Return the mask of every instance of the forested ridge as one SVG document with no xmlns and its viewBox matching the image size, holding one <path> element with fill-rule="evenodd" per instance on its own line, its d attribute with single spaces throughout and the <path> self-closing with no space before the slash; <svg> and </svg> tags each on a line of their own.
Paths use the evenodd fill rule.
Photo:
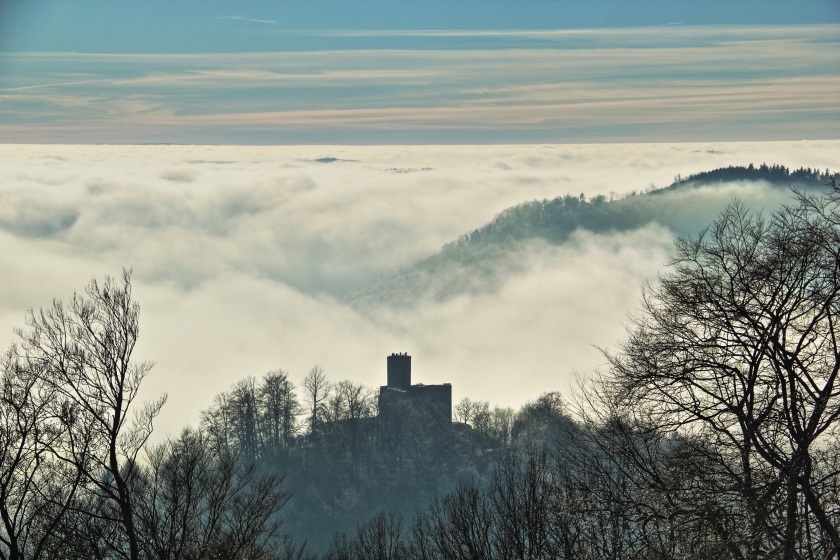
<svg viewBox="0 0 840 560">
<path fill-rule="evenodd" d="M 130 271 L 118 279 L 92 280 L 83 292 L 30 314 L 0 365 L 0 559 L 417 559 L 836 558 L 840 549 L 840 346 L 835 325 L 840 317 L 840 186 L 835 175 L 816 173 L 824 188 L 791 195 L 786 206 L 758 214 L 736 200 L 698 235 L 679 239 L 674 258 L 656 285 L 646 287 L 641 310 L 630 319 L 625 340 L 607 358 L 609 365 L 567 395 L 546 392 L 516 411 L 465 398 L 454 407 L 451 425 L 442 426 L 422 403 L 402 408 L 395 414 L 379 410 L 376 390 L 348 381 L 336 381 L 315 365 L 296 387 L 283 369 L 241 379 L 206 406 L 199 425 L 156 445 L 147 443 L 166 396 L 147 403 L 136 402 L 140 385 L 153 366 L 132 358 L 139 332 L 139 306 L 133 298 Z M 593 209 L 616 202 L 577 200 Z"/>
<path fill-rule="evenodd" d="M 407 407 L 393 414 L 378 409 L 378 391 L 352 382 L 330 380 L 322 369 L 316 366 L 310 370 L 299 388 L 289 382 L 287 373 L 279 370 L 267 373 L 262 379 L 246 378 L 215 398 L 213 406 L 204 412 L 201 427 L 213 446 L 234 452 L 263 471 L 288 473 L 285 485 L 293 497 L 285 511 L 288 529 L 309 542 L 312 549 L 324 548 L 336 532 L 354 530 L 359 520 L 388 509 L 410 518 L 420 505 L 430 503 L 436 496 L 454 490 L 460 480 L 487 480 L 500 457 L 509 449 L 539 446 L 555 441 L 573 423 L 559 394 L 547 392 L 517 411 L 465 398 L 453 408 L 453 425 L 442 427 L 431 404 Z"/>
<path fill-rule="evenodd" d="M 833 176 L 829 170 L 822 171 L 806 168 L 792 170 L 780 165 L 750 164 L 703 172 L 684 178 L 678 174 L 671 185 L 659 189 L 654 185 L 622 195 L 586 197 L 582 194 L 568 194 L 549 199 L 527 201 L 503 210 L 487 223 L 444 245 L 440 251 L 377 282 L 352 296 L 355 301 L 401 301 L 407 293 L 416 298 L 448 299 L 466 291 L 491 292 L 504 282 L 503 269 L 522 266 L 510 257 L 526 251 L 529 244 L 540 243 L 556 246 L 566 243 L 578 232 L 605 234 L 633 231 L 651 224 L 663 226 L 678 236 L 697 235 L 736 195 L 752 209 L 773 208 L 787 198 L 792 187 L 806 192 L 819 188 Z M 742 188 L 719 195 L 721 188 L 734 185 Z"/>
<path fill-rule="evenodd" d="M 832 176 L 830 170 L 821 171 L 808 168 L 801 168 L 791 171 L 785 166 L 761 164 L 757 167 L 750 163 L 748 166 L 732 166 L 691 175 L 686 178 L 677 175 L 671 185 L 661 188 L 650 187 L 644 192 L 635 191 L 613 199 L 600 195 L 588 200 L 584 195 L 575 196 L 570 194 L 556 198 L 530 201 L 505 209 L 487 224 L 444 246 L 441 257 L 450 252 L 467 251 L 478 247 L 537 237 L 556 243 L 567 239 L 571 233 L 581 227 L 591 231 L 628 230 L 655 220 L 672 227 L 682 234 L 689 234 L 683 228 L 681 216 L 674 215 L 676 207 L 684 202 L 678 199 L 669 203 L 667 194 L 721 183 L 741 181 L 750 182 L 764 181 L 783 189 L 793 186 L 801 188 L 818 187 Z"/>
</svg>

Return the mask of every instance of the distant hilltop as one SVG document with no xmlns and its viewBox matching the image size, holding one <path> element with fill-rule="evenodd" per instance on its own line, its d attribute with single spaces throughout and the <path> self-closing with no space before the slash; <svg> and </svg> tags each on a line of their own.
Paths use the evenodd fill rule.
<svg viewBox="0 0 840 560">
<path fill-rule="evenodd" d="M 678 174 L 670 186 L 641 193 L 634 191 L 614 199 L 601 195 L 588 199 L 583 194 L 576 196 L 569 194 L 551 199 L 529 201 L 503 210 L 492 221 L 444 246 L 440 255 L 483 246 L 505 244 L 530 238 L 541 238 L 553 243 L 564 242 L 573 231 L 581 229 L 597 232 L 632 230 L 651 222 L 658 222 L 684 235 L 693 233 L 680 229 L 684 221 L 675 207 L 684 202 L 650 195 L 664 195 L 701 186 L 732 182 L 767 182 L 777 186 L 800 185 L 807 188 L 819 187 L 833 176 L 829 170 L 821 171 L 809 168 L 800 168 L 791 172 L 786 166 L 761 164 L 758 168 L 751 164 L 747 166 L 732 166 L 694 174 L 684 178 Z M 437 259 L 437 254 L 428 260 Z"/>
<path fill-rule="evenodd" d="M 756 168 L 751 162 L 748 166 L 730 166 L 709 171 L 697 173 L 684 178 L 678 175 L 670 186 L 651 192 L 661 192 L 692 184 L 710 184 L 724 182 L 747 181 L 765 181 L 777 184 L 804 183 L 821 183 L 829 180 L 834 176 L 829 169 L 822 171 L 815 169 L 802 167 L 792 171 L 788 167 L 776 164 L 769 166 L 764 162 Z"/>
<path fill-rule="evenodd" d="M 490 293 L 503 285 L 512 269 L 528 266 L 527 262 L 518 261 L 511 255 L 526 254 L 528 247 L 565 244 L 577 233 L 611 234 L 630 231 L 656 224 L 681 237 L 696 235 L 736 197 L 749 208 L 769 210 L 791 199 L 790 186 L 807 193 L 827 189 L 826 185 L 840 177 L 830 171 L 801 167 L 792 171 L 785 165 L 731 166 L 685 176 L 677 175 L 671 185 L 660 189 L 652 185 L 644 190 L 634 190 L 624 195 L 587 197 L 583 194 L 568 194 L 549 199 L 527 201 L 502 210 L 489 222 L 445 244 L 439 252 L 402 269 L 359 292 L 352 299 L 358 303 L 366 301 L 421 301 L 426 297 L 440 300 L 450 298 L 467 291 Z"/>
</svg>

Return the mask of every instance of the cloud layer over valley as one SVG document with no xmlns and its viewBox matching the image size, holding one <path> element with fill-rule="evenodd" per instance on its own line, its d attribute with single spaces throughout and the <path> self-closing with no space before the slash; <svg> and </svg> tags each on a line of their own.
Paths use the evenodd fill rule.
<svg viewBox="0 0 840 560">
<path fill-rule="evenodd" d="M 453 382 L 456 400 L 466 395 L 513 407 L 543 391 L 568 389 L 574 371 L 586 372 L 603 361 L 593 345 L 608 346 L 620 340 L 626 315 L 638 302 L 644 280 L 654 281 L 671 250 L 674 230 L 696 231 L 736 195 L 756 207 L 771 208 L 788 196 L 784 189 L 752 184 L 708 187 L 670 198 L 671 216 L 626 231 L 574 232 L 560 244 L 535 239 L 502 247 L 472 268 L 453 261 L 446 270 L 426 271 L 422 282 L 407 279 L 418 263 L 514 204 L 564 195 L 613 196 L 671 182 L 674 176 L 752 162 L 838 169 L 840 141 L 610 145 L 337 147 L 67 146 L 0 146 L 0 275 L 4 288 L 0 303 L 0 343 L 13 342 L 12 327 L 22 326 L 26 308 L 48 305 L 52 297 L 65 298 L 95 275 L 117 274 L 122 266 L 134 268 L 135 294 L 142 306 L 140 357 L 158 362 L 145 387 L 148 396 L 167 390 L 171 398 L 161 418 L 162 432 L 176 432 L 234 380 L 282 366 L 296 382 L 317 362 L 334 379 L 348 378 L 374 387 L 383 381 L 386 354 L 406 350 L 414 356 L 417 382 Z"/>
</svg>

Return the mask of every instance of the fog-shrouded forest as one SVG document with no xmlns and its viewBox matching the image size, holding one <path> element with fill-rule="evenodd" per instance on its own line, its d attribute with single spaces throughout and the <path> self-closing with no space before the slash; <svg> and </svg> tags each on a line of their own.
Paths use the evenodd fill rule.
<svg viewBox="0 0 840 560">
<path fill-rule="evenodd" d="M 137 394 L 154 365 L 134 358 L 141 316 L 128 269 L 116 278 L 95 279 L 67 299 L 29 313 L 0 364 L 0 559 L 411 559 L 815 559 L 840 555 L 840 346 L 836 324 L 840 317 L 840 183 L 831 172 L 751 164 L 676 179 L 671 186 L 614 198 L 573 196 L 524 203 L 501 212 L 493 221 L 445 246 L 443 250 L 356 296 L 388 298 L 387 286 L 406 282 L 424 290 L 422 279 L 457 266 L 459 276 L 492 275 L 493 248 L 532 238 L 563 240 L 579 229 L 622 231 L 656 219 L 680 233 L 673 257 L 656 282 L 645 287 L 639 310 L 628 318 L 625 339 L 604 354 L 607 366 L 582 376 L 574 391 L 539 393 L 517 410 L 467 397 L 453 404 L 450 421 L 440 422 L 436 405 L 420 399 L 382 407 L 378 389 L 339 379 L 315 364 L 297 385 L 288 371 L 248 372 L 205 405 L 199 424 L 150 444 L 155 419 L 166 403 L 166 395 L 142 403 Z M 733 200 L 712 223 L 697 226 L 686 220 L 693 189 L 721 182 L 761 180 L 789 190 L 785 204 L 758 212 L 740 200 Z"/>
<path fill-rule="evenodd" d="M 440 252 L 409 266 L 354 294 L 352 301 L 358 305 L 372 300 L 392 302 L 404 300 L 406 293 L 413 294 L 422 302 L 425 298 L 450 299 L 467 292 L 492 293 L 504 282 L 512 269 L 528 267 L 527 262 L 516 261 L 517 252 L 526 254 L 538 243 L 556 246 L 568 243 L 576 233 L 589 232 L 597 234 L 628 233 L 653 223 L 663 226 L 679 236 L 695 235 L 708 225 L 707 220 L 719 212 L 734 195 L 754 210 L 771 209 L 786 200 L 792 187 L 806 192 L 821 188 L 822 180 L 830 176 L 829 170 L 802 168 L 792 170 L 779 165 L 731 166 L 684 177 L 677 175 L 671 185 L 660 189 L 652 184 L 644 191 L 633 191 L 626 195 L 599 195 L 588 199 L 582 194 L 569 194 L 551 199 L 529 201 L 503 210 L 493 220 L 445 245 Z M 726 188 L 736 186 L 730 195 Z"/>
</svg>

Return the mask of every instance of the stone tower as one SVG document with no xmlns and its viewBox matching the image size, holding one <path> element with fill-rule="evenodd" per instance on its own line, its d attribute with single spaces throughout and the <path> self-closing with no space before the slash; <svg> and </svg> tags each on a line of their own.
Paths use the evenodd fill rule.
<svg viewBox="0 0 840 560">
<path fill-rule="evenodd" d="M 435 385 L 411 384 L 411 357 L 406 353 L 394 353 L 387 357 L 387 385 L 380 387 L 379 403 L 380 415 L 408 413 L 412 409 L 416 411 L 423 409 L 430 413 L 433 420 L 448 424 L 451 423 L 452 397 L 452 389 L 450 383 Z"/>
<path fill-rule="evenodd" d="M 387 357 L 387 387 L 403 389 L 408 390 L 411 386 L 411 357 L 406 353 L 397 354 L 393 353 Z"/>
</svg>

